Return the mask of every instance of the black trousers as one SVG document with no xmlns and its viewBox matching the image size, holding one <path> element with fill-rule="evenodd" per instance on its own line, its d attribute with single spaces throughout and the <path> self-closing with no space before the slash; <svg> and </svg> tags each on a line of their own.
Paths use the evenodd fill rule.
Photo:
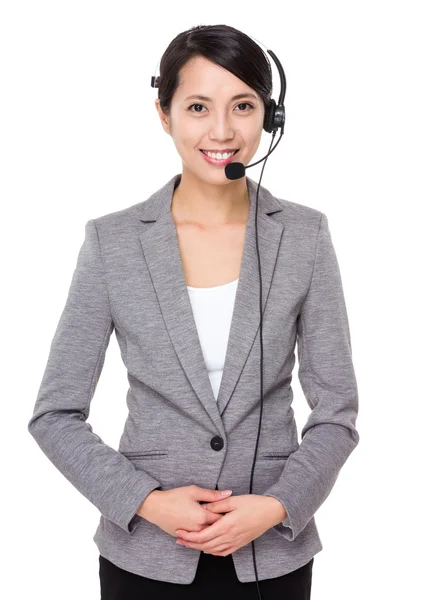
<svg viewBox="0 0 422 600">
<path fill-rule="evenodd" d="M 243 583 L 237 580 L 232 555 L 220 556 L 205 553 L 201 551 L 198 567 L 194 581 L 190 584 L 179 584 L 154 580 L 126 571 L 115 565 L 100 554 L 99 559 L 99 572 L 101 591 L 101 600 L 138 600 L 159 598 L 165 600 L 198 600 L 199 596 L 203 600 L 233 600 L 233 598 L 242 598 L 242 600 L 255 600 L 259 599 L 256 581 Z M 298 569 L 279 577 L 260 581 L 259 583 L 262 600 L 311 600 L 311 590 L 312 570 L 314 557 L 308 563 Z"/>
</svg>

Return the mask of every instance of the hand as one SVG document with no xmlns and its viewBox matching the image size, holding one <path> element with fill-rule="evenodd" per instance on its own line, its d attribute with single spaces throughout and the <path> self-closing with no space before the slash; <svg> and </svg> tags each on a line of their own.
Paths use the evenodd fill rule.
<svg viewBox="0 0 422 600">
<path fill-rule="evenodd" d="M 199 502 L 214 502 L 228 496 L 222 496 L 221 490 L 212 490 L 193 485 L 180 487 L 167 490 L 153 490 L 146 498 L 137 511 L 139 515 L 171 535 L 177 538 L 176 529 L 181 528 L 191 531 L 199 532 L 224 517 L 220 514 L 205 510 Z"/>
<path fill-rule="evenodd" d="M 207 504 L 205 512 L 218 513 L 225 512 L 226 514 L 219 520 L 199 532 L 178 528 L 175 533 L 179 536 L 176 543 L 180 543 L 188 547 L 200 550 L 218 556 L 226 556 L 236 551 L 261 535 L 268 529 L 283 520 L 287 514 L 283 506 L 276 498 L 254 494 L 234 496 Z"/>
</svg>

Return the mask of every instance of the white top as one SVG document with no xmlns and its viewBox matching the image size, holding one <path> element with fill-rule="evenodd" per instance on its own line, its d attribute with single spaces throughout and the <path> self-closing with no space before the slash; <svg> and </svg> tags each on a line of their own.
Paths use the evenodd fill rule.
<svg viewBox="0 0 422 600">
<path fill-rule="evenodd" d="M 239 278 L 233 281 L 223 285 L 205 288 L 198 288 L 187 286 L 199 338 L 212 389 L 216 400 L 218 396 L 225 360 L 237 288 Z"/>
</svg>

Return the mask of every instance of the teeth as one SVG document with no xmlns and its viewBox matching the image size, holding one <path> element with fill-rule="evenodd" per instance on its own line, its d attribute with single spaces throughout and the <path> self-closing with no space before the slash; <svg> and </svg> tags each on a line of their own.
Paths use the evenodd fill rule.
<svg viewBox="0 0 422 600">
<path fill-rule="evenodd" d="M 225 160 L 231 156 L 235 153 L 235 151 L 228 153 L 211 153 L 206 151 L 202 151 L 210 157 L 220 160 Z"/>
</svg>

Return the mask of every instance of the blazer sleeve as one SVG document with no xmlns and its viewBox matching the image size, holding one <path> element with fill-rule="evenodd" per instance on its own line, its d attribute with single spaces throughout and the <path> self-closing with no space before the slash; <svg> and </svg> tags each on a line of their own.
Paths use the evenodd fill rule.
<svg viewBox="0 0 422 600">
<path fill-rule="evenodd" d="M 358 389 L 353 365 L 350 332 L 339 267 L 332 241 L 326 215 L 321 213 L 313 273 L 309 289 L 298 316 L 297 340 L 299 364 L 298 375 L 307 402 L 312 410 L 301 434 L 302 439 L 298 449 L 289 456 L 279 479 L 262 494 L 279 499 L 286 511 L 288 517 L 272 528 L 289 541 L 295 540 L 330 493 L 344 463 L 359 442 L 359 435 L 355 426 L 358 412 Z"/>
<path fill-rule="evenodd" d="M 105 277 L 95 221 L 91 219 L 85 224 L 85 238 L 80 249 L 65 305 L 52 340 L 46 367 L 37 396 L 32 416 L 29 421 L 28 430 L 47 457 L 78 491 L 97 507 L 104 516 L 128 533 L 132 533 L 142 520 L 135 518 L 137 510 L 150 492 L 161 487 L 161 483 L 141 469 L 135 468 L 132 462 L 122 454 L 103 442 L 87 421 L 93 396 L 104 364 L 105 355 L 114 326 L 111 314 Z"/>
</svg>

